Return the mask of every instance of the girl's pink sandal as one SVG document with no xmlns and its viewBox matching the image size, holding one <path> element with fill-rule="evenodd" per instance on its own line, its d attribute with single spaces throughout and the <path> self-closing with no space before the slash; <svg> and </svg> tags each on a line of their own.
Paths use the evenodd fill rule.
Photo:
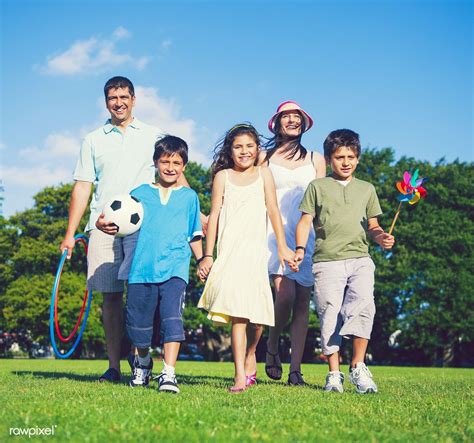
<svg viewBox="0 0 474 443">
<path fill-rule="evenodd" d="M 232 388 L 229 388 L 229 393 L 234 394 L 236 394 L 244 392 L 246 389 L 246 387 L 242 388 L 238 388 L 234 386 L 230 387 Z"/>
<path fill-rule="evenodd" d="M 246 378 L 246 386 L 248 387 L 257 384 L 256 375 L 257 377 L 257 372 L 253 373 L 255 374 L 247 375 Z"/>
</svg>

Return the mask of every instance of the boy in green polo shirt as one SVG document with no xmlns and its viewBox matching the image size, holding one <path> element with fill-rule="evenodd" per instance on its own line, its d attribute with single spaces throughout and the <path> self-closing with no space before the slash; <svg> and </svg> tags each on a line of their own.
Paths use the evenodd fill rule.
<svg viewBox="0 0 474 443">
<path fill-rule="evenodd" d="M 299 209 L 303 213 L 296 229 L 296 262 L 302 261 L 312 223 L 316 233 L 316 245 L 313 257 L 313 274 L 315 278 L 315 299 L 321 326 L 321 341 L 323 352 L 328 358 L 329 369 L 324 390 L 343 393 L 344 376 L 339 369 L 339 350 L 343 337 L 353 337 L 353 351 L 349 379 L 359 393 L 375 393 L 378 389 L 364 361 L 375 314 L 375 307 L 373 294 L 375 266 L 368 252 L 367 234 L 384 249 L 390 249 L 394 243 L 394 237 L 385 232 L 378 224 L 377 217 L 382 213 L 374 186 L 353 176 L 359 160 L 361 149 L 358 134 L 350 130 L 343 129 L 330 132 L 324 143 L 324 155 L 332 170 L 331 176 L 314 180 L 309 184 Z"/>
</svg>

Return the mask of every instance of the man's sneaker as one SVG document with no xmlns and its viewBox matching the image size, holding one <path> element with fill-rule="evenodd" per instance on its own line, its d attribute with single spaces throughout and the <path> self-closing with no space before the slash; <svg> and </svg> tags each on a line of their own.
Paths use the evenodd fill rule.
<svg viewBox="0 0 474 443">
<path fill-rule="evenodd" d="M 372 374 L 367 367 L 363 362 L 358 362 L 355 368 L 351 368 L 349 377 L 350 381 L 356 388 L 357 393 L 363 394 L 368 393 L 377 393 L 377 387 L 375 383 L 372 378 Z"/>
<path fill-rule="evenodd" d="M 167 392 L 178 393 L 180 392 L 175 375 L 170 375 L 168 374 L 163 370 L 160 374 L 157 379 L 158 381 L 158 391 L 161 392 Z"/>
<path fill-rule="evenodd" d="M 342 372 L 338 371 L 330 371 L 326 377 L 326 383 L 324 387 L 324 391 L 330 392 L 331 391 L 341 393 L 343 393 L 343 389 L 344 375 Z"/>
<path fill-rule="evenodd" d="M 153 361 L 150 356 L 150 363 L 146 366 L 139 364 L 137 359 L 136 363 L 133 367 L 132 378 L 129 384 L 132 387 L 148 387 L 150 379 L 152 375 Z"/>
</svg>

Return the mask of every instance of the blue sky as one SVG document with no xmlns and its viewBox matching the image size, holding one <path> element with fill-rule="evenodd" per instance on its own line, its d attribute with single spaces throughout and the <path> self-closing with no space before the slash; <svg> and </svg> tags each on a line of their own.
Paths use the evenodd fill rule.
<svg viewBox="0 0 474 443">
<path fill-rule="evenodd" d="M 113 75 L 125 75 L 135 83 L 137 95 L 136 116 L 169 132 L 184 137 L 189 143 L 193 160 L 208 164 L 213 143 L 229 128 L 239 121 L 250 121 L 266 136 L 266 123 L 280 102 L 290 99 L 297 101 L 315 119 L 315 126 L 302 138 L 306 147 L 321 152 L 324 139 L 330 130 L 346 127 L 359 131 L 363 147 L 394 147 L 397 157 L 405 155 L 434 162 L 439 159 L 473 161 L 472 2 L 455 0 L 303 1 L 183 1 L 95 1 L 1 0 L 1 90 L 0 175 L 4 188 L 3 214 L 9 216 L 32 205 L 32 196 L 45 186 L 70 181 L 82 136 L 101 125 L 107 116 L 102 95 L 103 83 Z"/>
</svg>

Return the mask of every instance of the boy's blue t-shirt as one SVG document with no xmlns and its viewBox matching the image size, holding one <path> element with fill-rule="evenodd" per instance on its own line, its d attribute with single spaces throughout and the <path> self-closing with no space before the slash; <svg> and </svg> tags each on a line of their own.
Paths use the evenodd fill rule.
<svg viewBox="0 0 474 443">
<path fill-rule="evenodd" d="M 141 226 L 129 275 L 128 283 L 160 283 L 168 280 L 173 277 L 178 277 L 188 283 L 191 252 L 189 243 L 195 236 L 202 236 L 199 199 L 195 191 L 185 187 L 175 188 L 170 188 L 166 197 L 163 190 L 150 184 L 144 184 L 133 190 L 130 194 L 142 202 L 144 210 L 144 218 Z"/>
</svg>

